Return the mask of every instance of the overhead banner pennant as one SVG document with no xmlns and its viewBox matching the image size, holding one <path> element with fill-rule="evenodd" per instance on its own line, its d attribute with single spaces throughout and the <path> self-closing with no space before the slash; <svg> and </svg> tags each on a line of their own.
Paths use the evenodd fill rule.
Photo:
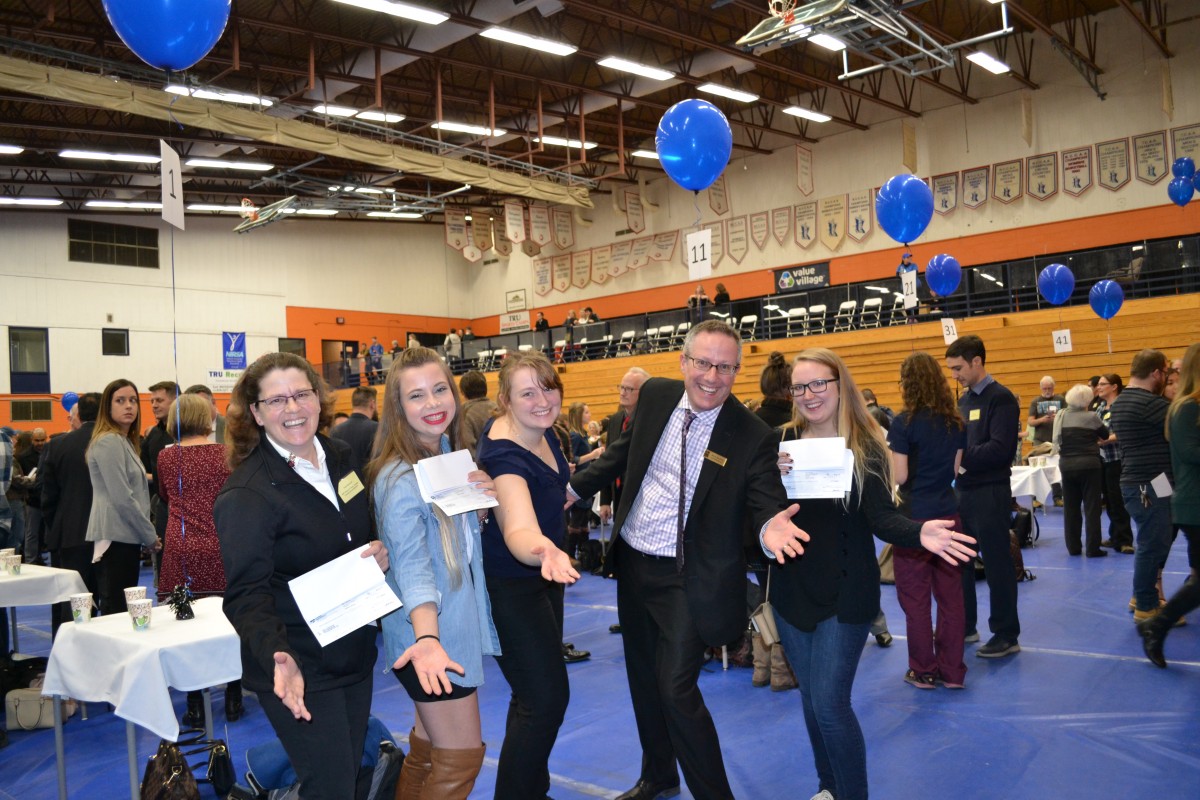
<svg viewBox="0 0 1200 800">
<path fill-rule="evenodd" d="M 581 289 L 586 288 L 591 279 L 592 253 L 590 249 L 572 254 L 572 285 L 577 288 Z"/>
<path fill-rule="evenodd" d="M 471 229 L 472 243 L 482 251 L 490 250 L 493 246 L 490 215 L 485 210 L 476 209 L 472 211 Z"/>
<path fill-rule="evenodd" d="M 1172 151 L 1173 160 L 1183 157 L 1191 158 L 1195 161 L 1200 158 L 1200 125 L 1190 125 L 1171 129 Z"/>
<path fill-rule="evenodd" d="M 610 279 L 609 269 L 611 264 L 611 246 L 605 246 L 592 249 L 592 254 L 591 279 L 594 284 L 603 285 Z"/>
<path fill-rule="evenodd" d="M 468 243 L 466 220 L 466 210 L 454 208 L 447 208 L 444 212 L 444 221 L 445 241 L 447 245 L 456 250 L 461 251 Z"/>
<path fill-rule="evenodd" d="M 530 207 L 529 211 L 530 239 L 540 248 L 550 243 L 553 238 L 551 228 L 549 208 L 545 206 L 535 205 Z"/>
<path fill-rule="evenodd" d="M 949 215 L 957 208 L 958 202 L 959 174 L 955 172 L 933 177 L 934 210 L 941 215 Z"/>
<path fill-rule="evenodd" d="M 989 192 L 989 169 L 986 165 L 974 169 L 962 171 L 963 181 L 962 202 L 967 209 L 975 210 L 986 204 Z"/>
<path fill-rule="evenodd" d="M 741 216 L 728 220 L 726 232 L 727 236 L 726 248 L 730 256 L 736 263 L 741 264 L 749 250 L 749 245 L 746 216 Z"/>
<path fill-rule="evenodd" d="M 609 269 L 609 275 L 615 278 L 624 274 L 628 269 L 629 261 L 633 245 L 633 241 L 627 240 L 622 242 L 612 245 L 611 254 L 611 261 Z"/>
<path fill-rule="evenodd" d="M 791 231 L 792 219 L 792 206 L 777 208 L 771 212 L 771 232 L 778 244 L 782 246 L 788 238 Z"/>
<path fill-rule="evenodd" d="M 711 257 L 712 268 L 715 270 L 723 260 L 725 253 L 725 224 L 723 220 L 703 225 L 702 228 L 711 232 L 711 248 L 712 252 Z"/>
<path fill-rule="evenodd" d="M 513 244 L 508 238 L 505 230 L 505 226 L 502 218 L 497 218 L 492 221 L 495 253 L 503 257 L 509 257 L 513 249 Z"/>
<path fill-rule="evenodd" d="M 1073 196 L 1080 196 L 1091 188 L 1093 180 L 1092 163 L 1092 147 L 1088 145 L 1084 147 L 1062 151 L 1063 191 Z"/>
<path fill-rule="evenodd" d="M 817 205 L 815 201 L 795 205 L 794 242 L 803 249 L 807 249 L 817 240 Z"/>
<path fill-rule="evenodd" d="M 540 254 L 542 248 L 530 239 L 525 239 L 520 246 L 522 253 L 531 258 Z"/>
<path fill-rule="evenodd" d="M 483 251 L 479 248 L 472 244 L 463 246 L 462 253 L 466 260 L 471 263 L 477 263 L 482 259 Z"/>
<path fill-rule="evenodd" d="M 729 210 L 729 201 L 725 176 L 723 173 L 709 186 L 708 193 L 710 208 L 719 216 L 726 214 Z"/>
<path fill-rule="evenodd" d="M 679 235 L 679 231 L 673 231 L 654 235 L 650 255 L 650 260 L 658 262 L 668 262 L 672 260 L 677 244 Z"/>
<path fill-rule="evenodd" d="M 575 243 L 572 212 L 568 209 L 554 208 L 552 214 L 554 240 L 557 247 L 563 250 L 573 247 Z"/>
<path fill-rule="evenodd" d="M 633 242 L 628 263 L 630 269 L 637 269 L 647 265 L 650 260 L 650 255 L 654 245 L 655 237 L 646 237 L 637 239 Z"/>
<path fill-rule="evenodd" d="M 832 251 L 836 251 L 841 245 L 846 235 L 847 219 L 847 194 L 822 198 L 818 203 L 819 227 L 819 239 L 824 246 Z"/>
<path fill-rule="evenodd" d="M 552 270 L 552 265 L 553 259 L 549 258 L 539 258 L 531 261 L 535 294 L 543 297 L 549 294 L 553 287 Z"/>
<path fill-rule="evenodd" d="M 770 235 L 770 231 L 769 216 L 767 212 L 757 212 L 750 215 L 749 224 L 751 239 L 759 250 L 763 250 Z"/>
<path fill-rule="evenodd" d="M 510 199 L 504 201 L 503 206 L 505 230 L 508 239 L 516 245 L 526 240 L 525 213 L 523 205 L 520 201 Z"/>
<path fill-rule="evenodd" d="M 570 254 L 556 255 L 552 259 L 552 278 L 553 288 L 557 291 L 564 292 L 571 286 L 572 278 L 572 260 Z"/>
<path fill-rule="evenodd" d="M 1042 201 L 1058 193 L 1058 169 L 1057 152 L 1028 157 L 1026 170 L 1028 191 L 1030 196 L 1037 200 Z"/>
<path fill-rule="evenodd" d="M 803 195 L 808 196 L 812 194 L 814 188 L 813 165 L 813 155 L 811 149 L 797 143 L 796 148 L 796 175 L 797 187 Z"/>
<path fill-rule="evenodd" d="M 872 219 L 875 191 L 871 189 L 865 189 L 850 193 L 848 213 L 850 226 L 847 232 L 851 239 L 857 242 L 862 242 L 871 235 L 873 227 Z"/>
<path fill-rule="evenodd" d="M 1167 158 L 1167 140 L 1165 131 L 1159 131 L 1133 137 L 1133 143 L 1135 166 L 1135 173 L 1138 180 L 1151 185 L 1156 184 L 1169 174 Z"/>
<path fill-rule="evenodd" d="M 627 190 L 624 193 L 626 205 L 626 217 L 628 229 L 636 233 L 642 233 L 645 229 L 645 220 L 643 207 L 640 193 L 635 191 Z"/>
<path fill-rule="evenodd" d="M 1131 181 L 1129 139 L 1123 138 L 1116 140 L 1098 143 L 1096 149 L 1098 182 L 1103 188 L 1115 192 Z"/>
<path fill-rule="evenodd" d="M 1011 161 L 1003 162 L 995 164 L 993 170 L 993 181 L 992 196 L 998 201 L 1004 204 L 1009 204 L 1023 197 L 1023 163 L 1021 159 Z"/>
</svg>

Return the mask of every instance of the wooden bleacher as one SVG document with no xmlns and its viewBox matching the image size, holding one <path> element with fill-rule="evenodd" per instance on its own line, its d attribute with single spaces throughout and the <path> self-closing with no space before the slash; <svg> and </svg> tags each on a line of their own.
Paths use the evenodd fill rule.
<svg viewBox="0 0 1200 800">
<path fill-rule="evenodd" d="M 1024 409 L 1038 393 L 1041 376 L 1053 376 L 1061 393 L 1101 372 L 1115 372 L 1127 378 L 1131 357 L 1143 347 L 1154 347 L 1177 359 L 1192 342 L 1200 341 L 1200 293 L 1126 301 L 1119 314 L 1107 324 L 1085 306 L 956 319 L 958 335 L 975 334 L 982 337 L 988 349 L 987 368 L 998 380 L 1018 395 Z M 859 387 L 873 389 L 881 404 L 900 411 L 899 364 L 909 353 L 923 349 L 941 362 L 945 348 L 940 321 L 867 329 L 813 336 L 749 342 L 744 345 L 743 366 L 736 380 L 733 393 L 744 400 L 760 397 L 759 376 L 770 352 L 777 349 L 789 360 L 803 348 L 818 346 L 831 348 L 845 359 Z M 602 419 L 616 410 L 617 386 L 628 368 L 639 365 L 653 376 L 680 377 L 678 350 L 556 365 L 565 386 L 564 410 L 575 401 L 589 404 L 593 419 Z M 1054 354 L 1051 332 L 1065 328 L 1071 331 L 1073 349 L 1071 353 Z M 349 411 L 351 390 L 340 390 L 337 409 Z M 488 372 L 489 396 L 496 397 L 498 373 Z"/>
</svg>

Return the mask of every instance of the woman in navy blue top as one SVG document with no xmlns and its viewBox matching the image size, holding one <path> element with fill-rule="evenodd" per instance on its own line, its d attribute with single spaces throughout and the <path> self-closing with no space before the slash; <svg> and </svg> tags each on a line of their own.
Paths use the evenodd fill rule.
<svg viewBox="0 0 1200 800">
<path fill-rule="evenodd" d="M 569 686 L 562 652 L 563 586 L 579 578 L 564 550 L 565 520 L 563 505 L 570 471 L 552 427 L 562 409 L 562 382 L 550 362 L 541 354 L 523 353 L 507 358 L 500 371 L 497 401 L 502 413 L 484 428 L 478 444 L 478 463 L 494 479 L 499 503 L 483 530 L 484 571 L 495 625 L 503 654 L 495 658 L 512 692 L 504 742 L 500 753 L 494 797 L 498 800 L 528 800 L 546 797 L 549 787 L 548 760 L 569 701 Z"/>
<path fill-rule="evenodd" d="M 900 367 L 903 411 L 894 419 L 888 432 L 888 444 L 892 451 L 893 477 L 900 485 L 901 511 L 915 521 L 934 519 L 952 520 L 954 531 L 962 531 L 953 485 L 965 444 L 965 426 L 936 359 L 921 351 L 907 357 Z M 904 680 L 919 689 L 933 689 L 937 680 L 949 688 L 964 688 L 966 668 L 963 658 L 965 626 L 964 601 L 959 568 L 922 548 L 898 546 L 893 549 L 897 596 L 907 620 L 909 667 Z M 932 620 L 930 598 L 931 592 L 938 609 L 936 631 Z"/>
</svg>

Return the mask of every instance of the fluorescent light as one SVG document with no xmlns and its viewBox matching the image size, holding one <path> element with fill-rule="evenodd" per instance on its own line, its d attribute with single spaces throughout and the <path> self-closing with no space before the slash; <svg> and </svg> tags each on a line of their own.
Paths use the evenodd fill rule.
<svg viewBox="0 0 1200 800">
<path fill-rule="evenodd" d="M 358 113 L 358 109 L 348 107 L 322 104 L 314 107 L 314 113 L 323 114 L 340 117 L 352 117 Z"/>
<path fill-rule="evenodd" d="M 247 105 L 255 105 L 265 107 L 270 107 L 274 105 L 274 101 L 268 98 L 248 94 L 200 88 L 194 88 L 176 84 L 169 84 L 164 90 L 170 93 L 186 96 L 190 96 L 199 99 L 214 100 Z"/>
<path fill-rule="evenodd" d="M 339 209 L 317 208 L 284 208 L 281 213 L 302 215 L 309 216 L 333 216 L 339 213 Z"/>
<path fill-rule="evenodd" d="M 186 161 L 185 165 L 193 167 L 259 172 L 263 172 L 274 169 L 274 165 L 261 162 L 227 161 L 215 159 L 191 158 Z"/>
<path fill-rule="evenodd" d="M 596 142 L 581 142 L 580 140 L 566 139 L 560 137 L 548 136 L 539 138 L 535 137 L 534 142 L 577 149 L 581 147 L 588 150 L 593 149 L 598 146 Z"/>
<path fill-rule="evenodd" d="M 1008 65 L 981 51 L 976 51 L 965 56 L 968 60 L 994 74 L 999 75 L 1012 71 Z"/>
<path fill-rule="evenodd" d="M 258 210 L 254 206 L 203 204 L 191 204 L 186 207 L 188 211 L 203 212 L 232 213 L 239 214 Z"/>
<path fill-rule="evenodd" d="M 994 5 L 999 4 L 1006 1 L 1004 0 L 988 0 L 988 2 Z"/>
<path fill-rule="evenodd" d="M 29 206 L 58 206 L 63 204 L 63 200 L 50 198 L 14 197 L 4 197 L 0 196 L 0 205 Z"/>
<path fill-rule="evenodd" d="M 371 211 L 366 214 L 367 217 L 393 219 L 414 220 L 423 218 L 424 214 L 413 212 Z"/>
<path fill-rule="evenodd" d="M 648 150 L 635 150 L 631 153 L 631 157 L 661 160 L 657 152 Z"/>
<path fill-rule="evenodd" d="M 357 187 L 353 189 L 354 192 L 364 194 L 377 195 L 381 195 L 385 193 L 384 190 L 372 187 L 367 187 Z"/>
<path fill-rule="evenodd" d="M 387 123 L 399 122 L 405 119 L 404 115 L 377 111 L 361 111 L 355 108 L 335 105 L 321 104 L 313 108 L 314 113 L 347 118 L 352 117 L 364 120 Z"/>
<path fill-rule="evenodd" d="M 23 147 L 12 145 L 0 144 L 0 154 L 7 155 L 14 155 L 22 153 L 24 151 Z"/>
<path fill-rule="evenodd" d="M 754 94 L 726 87 L 713 83 L 707 83 L 697 87 L 699 91 L 728 98 L 734 100 L 747 103 L 755 102 L 759 100 L 759 96 Z"/>
<path fill-rule="evenodd" d="M 441 24 L 449 19 L 449 15 L 405 3 L 388 0 L 336 0 L 334 1 L 368 10 L 376 11 L 409 20 L 434 25 Z"/>
<path fill-rule="evenodd" d="M 376 111 L 362 111 L 357 114 L 356 118 L 358 119 L 383 123 L 396 123 L 405 119 L 405 116 L 400 114 Z"/>
<path fill-rule="evenodd" d="M 63 158 L 97 160 L 106 160 L 133 163 L 158 164 L 161 160 L 159 156 L 112 153 L 95 151 L 73 150 L 61 150 L 58 155 Z"/>
<path fill-rule="evenodd" d="M 147 210 L 162 210 L 162 202 L 134 201 L 100 200 L 90 200 L 85 203 L 85 207 L 96 208 L 128 209 Z"/>
<path fill-rule="evenodd" d="M 507 131 L 499 129 L 494 129 L 487 127 L 447 121 L 434 122 L 431 127 L 435 129 L 468 134 L 479 136 L 487 136 L 496 137 L 506 135 Z"/>
<path fill-rule="evenodd" d="M 610 56 L 596 62 L 602 66 L 656 80 L 664 81 L 675 78 L 674 73 L 660 68 L 642 64 L 617 57 Z"/>
<path fill-rule="evenodd" d="M 575 53 L 577 48 L 572 45 L 557 42 L 497 27 L 493 27 L 481 31 L 479 35 L 490 39 L 521 46 L 560 56 L 566 56 Z"/>
<path fill-rule="evenodd" d="M 823 33 L 819 33 L 808 37 L 808 41 L 833 52 L 839 52 L 846 49 L 847 45 L 839 39 L 828 34 Z"/>
<path fill-rule="evenodd" d="M 831 116 L 804 108 L 796 106 L 784 108 L 783 112 L 790 115 L 803 118 L 820 123 L 829 122 L 832 118 Z"/>
</svg>

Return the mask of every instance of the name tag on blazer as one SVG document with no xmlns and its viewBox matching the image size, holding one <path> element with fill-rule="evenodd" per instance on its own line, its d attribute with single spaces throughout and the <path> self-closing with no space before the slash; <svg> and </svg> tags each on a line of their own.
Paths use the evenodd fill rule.
<svg viewBox="0 0 1200 800">
<path fill-rule="evenodd" d="M 714 463 L 720 467 L 724 467 L 727 462 L 727 458 L 711 450 L 706 450 L 704 454 L 704 458 Z"/>
<path fill-rule="evenodd" d="M 364 486 L 356 473 L 352 471 L 345 476 L 340 480 L 337 488 L 338 494 L 343 503 L 347 503 L 364 490 Z"/>
</svg>

